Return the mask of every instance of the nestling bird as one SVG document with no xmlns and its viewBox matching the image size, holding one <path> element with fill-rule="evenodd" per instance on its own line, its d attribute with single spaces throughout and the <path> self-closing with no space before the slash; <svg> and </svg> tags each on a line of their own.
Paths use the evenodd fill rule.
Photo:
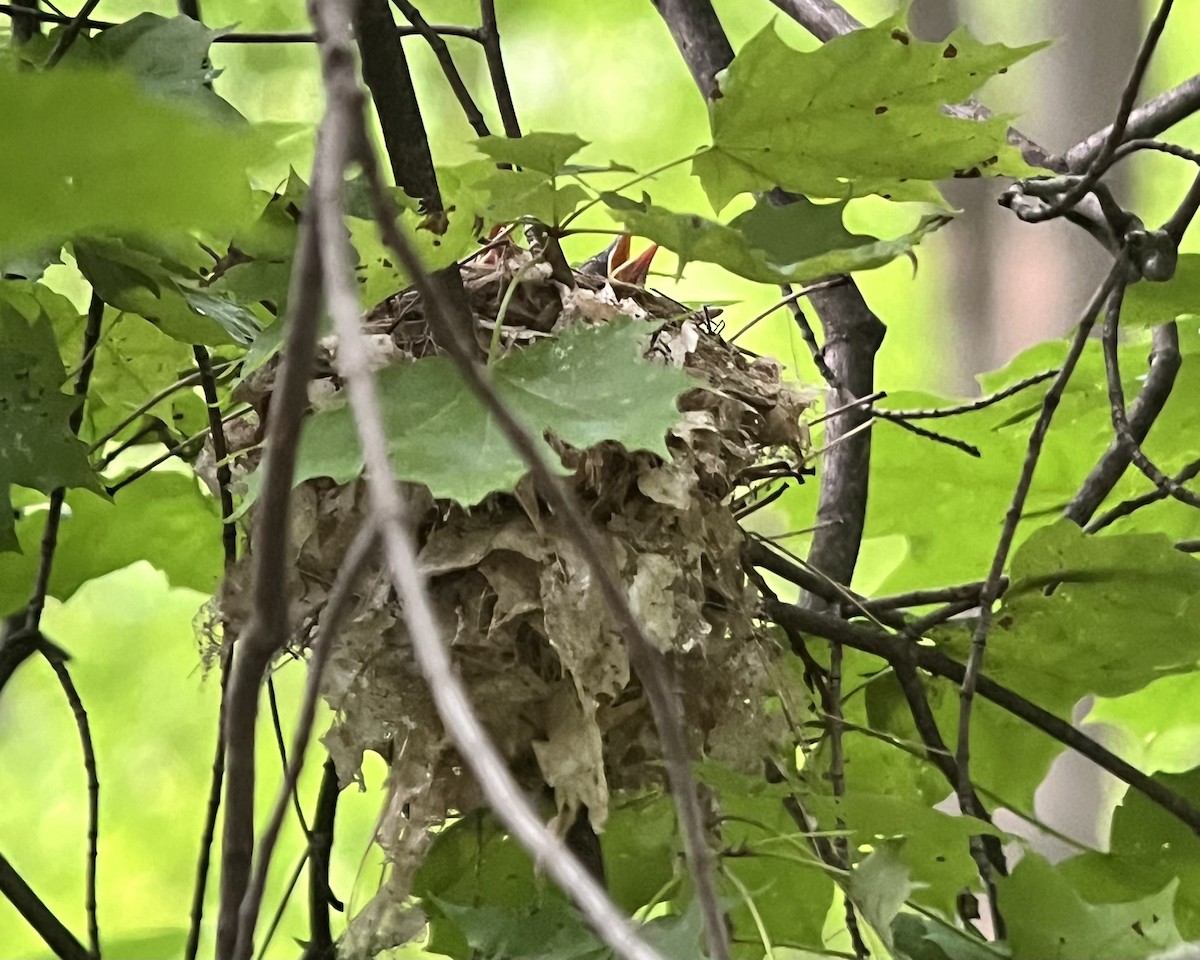
<svg viewBox="0 0 1200 960">
<path fill-rule="evenodd" d="M 633 260 L 629 259 L 631 237 L 627 234 L 621 234 L 607 248 L 585 261 L 579 268 L 579 273 L 610 278 L 614 280 L 639 286 L 644 285 L 649 272 L 650 265 L 659 247 L 654 243 Z"/>
</svg>

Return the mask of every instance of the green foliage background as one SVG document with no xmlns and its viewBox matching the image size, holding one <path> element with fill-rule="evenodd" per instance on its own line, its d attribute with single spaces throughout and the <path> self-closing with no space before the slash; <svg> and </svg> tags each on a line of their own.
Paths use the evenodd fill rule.
<svg viewBox="0 0 1200 960">
<path fill-rule="evenodd" d="M 54 576 L 80 588 L 66 603 L 50 602 L 44 630 L 68 645 L 95 729 L 102 791 L 100 908 L 109 955 L 128 959 L 177 953 L 182 942 L 213 745 L 218 684 L 202 672 L 191 622 L 221 572 L 214 510 L 198 506 L 181 522 L 125 503 L 144 525 L 113 524 L 104 537 L 73 548 L 68 522 Z M 644 0 L 614 0 L 601 4 L 501 2 L 502 33 L 523 127 L 569 131 L 590 142 L 579 159 L 652 168 L 705 144 L 709 128 L 704 106 L 662 23 Z M 986 451 L 978 463 L 881 425 L 876 432 L 871 509 L 856 589 L 891 591 L 974 579 L 986 570 L 1028 433 L 1030 401 L 1015 401 L 957 421 L 954 434 Z M 61 918 L 82 930 L 84 787 L 73 722 L 45 665 L 30 663 L 8 690 L 0 710 L 0 832 L 4 849 Z M 1032 636 L 1029 659 L 997 657 L 990 665 L 1007 682 L 1054 679 L 1041 702 L 1065 714 L 1084 693 L 1102 693 L 1093 718 L 1121 725 L 1125 751 L 1147 770 L 1189 777 L 1184 789 L 1196 798 L 1197 724 L 1186 715 L 1200 693 L 1200 674 L 1156 677 L 1185 667 L 1186 656 L 1173 647 L 1106 686 L 1063 665 L 1061 676 L 1036 655 L 1062 638 Z M 954 319 L 943 310 L 944 254 L 966 221 L 922 241 L 917 276 L 904 258 L 858 276 L 861 288 L 889 326 L 876 377 L 897 406 L 932 405 L 945 378 L 943 344 Z M 252 121 L 267 123 L 279 148 L 261 179 L 283 183 L 291 165 L 306 176 L 321 103 L 314 48 L 215 46 L 216 90 Z M 1135 862 L 1147 878 L 1139 892 L 1152 904 L 1163 889 L 1145 863 L 1176 825 L 1136 819 L 1132 803 L 1118 813 L 1113 853 L 1077 858 L 1064 878 L 1033 857 L 1007 883 L 1004 901 L 1070 916 L 1082 944 L 1098 920 L 1079 896 L 1113 897 Z M 1108 441 L 1101 359 L 1092 350 L 1067 397 L 1041 467 L 1031 508 L 1049 521 Z M 379 874 L 379 854 L 367 845 L 381 797 L 382 764 L 368 761 L 365 792 L 342 795 L 332 879 L 352 910 L 370 896 Z M 981 747 L 980 782 L 1027 809 L 1052 745 L 983 706 L 976 729 L 998 752 Z M 1200 410 L 1200 334 L 1194 322 L 1182 329 L 1185 368 L 1172 402 L 1147 450 L 1170 469 L 1187 459 Z M 469 130 L 425 47 L 409 46 L 439 165 L 477 160 Z M 774 289 L 696 262 L 678 284 L 662 277 L 661 287 L 687 301 L 735 301 L 725 316 L 731 329 L 775 301 Z M 100 133 L 128 146 L 119 163 L 143 151 L 144 167 L 100 171 L 169 197 L 188 183 L 189 167 L 149 159 L 162 145 L 138 144 L 136 116 L 108 118 Z M 888 778 L 938 797 L 922 771 L 880 748 L 858 809 L 845 812 L 851 826 L 883 826 L 897 813 Z M 1121 528 L 1137 537 L 1138 563 L 1174 563 L 1163 537 L 1200 537 L 1200 518 L 1169 501 L 1141 512 Z M 205 22 L 256 30 L 308 29 L 300 3 L 205 1 Z M 1148 223 L 1164 217 L 1188 183 L 1189 170 L 1164 157 L 1137 161 L 1138 208 Z M 1153 79 L 1156 89 L 1181 80 L 1194 65 L 1188 37 L 1200 30 L 1200 11 L 1184 5 L 1164 42 Z M 802 382 L 817 382 L 805 349 L 780 317 L 746 337 L 749 348 L 778 356 Z M 24 554 L 0 554 L 0 592 L 6 603 L 28 593 L 40 530 L 32 523 L 20 529 Z M 15 150 L 52 153 L 83 148 L 87 102 L 35 149 L 8 135 L 0 158 L 9 169 L 22 168 Z M 895 689 L 866 680 L 855 719 L 905 735 Z M 732 0 L 716 4 L 737 50 L 771 18 L 771 5 Z M 681 166 L 654 184 L 655 202 L 708 211 L 701 185 Z M 68 299 L 48 304 L 52 319 L 86 310 L 88 289 L 71 266 L 55 266 L 45 283 Z M 852 203 L 846 221 L 911 231 L 917 215 L 875 198 Z M 771 533 L 810 525 L 815 486 L 786 497 L 760 524 Z M 8 904 L 0 902 L 0 953 L 36 957 L 42 948 Z M 1038 347 L 982 382 L 986 390 L 1056 364 L 1062 345 Z M 1138 626 L 1107 611 L 1094 623 L 1096 648 L 1141 656 L 1129 643 Z M 198 497 L 190 482 L 166 472 L 123 491 L 122 500 Z M 1009 108 L 1040 96 L 1014 72 L 987 89 L 988 102 Z M 274 904 L 302 847 L 294 829 L 280 846 L 266 903 Z M 292 956 L 305 931 L 302 901 L 296 898 L 270 956 Z M 51 234 L 70 211 L 25 210 L 10 196 L 0 209 Z M 10 134 L 35 120 L 36 104 L 15 97 L 0 105 L 0 129 Z M 174 4 L 106 0 L 99 12 L 118 20 L 146 10 L 173 16 Z M 69 507 L 100 531 L 112 506 L 76 490 Z M 446 0 L 423 11 L 440 22 L 474 22 L 474 2 Z M 466 43 L 454 47 L 469 84 L 487 90 L 483 59 Z M 276 677 L 286 723 L 302 674 L 287 666 Z M 137 401 L 99 383 L 110 426 Z M 1184 936 L 1200 936 L 1200 906 L 1180 900 L 1175 918 Z M 1047 948 L 1031 924 L 1013 931 L 1013 944 L 1030 957 Z M 945 907 L 967 862 L 925 893 L 929 903 Z M 1193 603 L 1173 641 L 1191 651 L 1200 612 Z M 777 816 L 776 798 L 746 796 L 747 818 Z M 1035 568 L 1055 528 L 1025 546 L 1017 561 Z M 779 33 L 798 48 L 816 45 L 801 29 L 779 17 Z M 1132 389 L 1144 359 L 1145 345 L 1133 343 L 1124 367 Z M 1172 568 L 1171 596 L 1194 591 L 1194 571 Z M 314 748 L 300 795 L 313 796 L 322 756 Z M 595 237 L 567 240 L 568 258 L 580 260 L 596 248 Z M 796 924 L 819 937 L 828 899 Z M 891 12 L 891 3 L 850 5 L 868 23 Z M 881 664 L 851 655 L 847 672 L 866 679 Z M 934 819 L 926 832 L 947 846 L 955 828 Z M 172 346 L 132 342 L 123 347 L 139 357 Z M 202 424 L 202 411 L 184 399 L 178 415 Z M 597 209 L 580 222 L 610 230 L 611 221 Z M 1142 492 L 1140 479 L 1127 476 L 1115 495 Z M 957 702 L 944 690 L 938 717 L 948 720 Z M 138 560 L 142 561 L 94 580 L 92 570 Z M 1195 880 L 1195 861 L 1181 854 L 1179 870 Z M 1200 129 L 1195 118 L 1175 133 L 1185 141 Z M 269 729 L 259 745 L 264 759 L 275 752 Z M 259 801 L 270 802 L 275 783 L 263 778 Z M 758 891 L 767 881 L 748 872 L 742 881 Z M 871 867 L 887 877 L 886 847 Z M 686 943 L 686 924 L 663 933 Z M 764 895 L 760 909 L 787 911 Z M 933 816 L 924 807 L 903 811 L 909 817 Z"/>
</svg>

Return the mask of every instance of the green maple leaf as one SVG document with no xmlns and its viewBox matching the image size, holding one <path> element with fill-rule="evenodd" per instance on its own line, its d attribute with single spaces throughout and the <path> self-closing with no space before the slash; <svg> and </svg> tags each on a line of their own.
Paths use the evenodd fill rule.
<svg viewBox="0 0 1200 960">
<path fill-rule="evenodd" d="M 537 436 L 550 432 L 573 446 L 585 448 L 607 440 L 617 441 L 630 450 L 646 450 L 666 455 L 665 433 L 678 420 L 676 397 L 696 384 L 684 371 L 645 360 L 641 352 L 650 328 L 639 322 L 619 319 L 600 327 L 578 326 L 503 359 L 490 367 L 495 387 L 505 405 Z M 400 479 L 427 485 L 435 497 L 451 499 L 470 507 L 492 492 L 512 490 L 528 469 L 450 363 L 442 357 L 432 357 L 382 370 L 378 377 L 391 460 Z M 326 475 L 343 484 L 359 475 L 364 467 L 350 408 L 342 407 L 317 413 L 306 421 L 298 453 L 295 482 Z M 251 476 L 250 500 L 256 495 L 258 473 Z"/>
<path fill-rule="evenodd" d="M 875 26 L 850 33 L 807 53 L 792 49 L 769 24 L 740 51 L 721 82 L 722 95 L 711 107 L 712 145 L 693 160 L 693 169 L 718 211 L 740 193 L 779 187 L 816 197 L 847 198 L 877 193 L 897 199 L 938 201 L 939 196 L 930 183 L 967 170 L 1018 176 L 1035 172 L 1006 140 L 1007 119 L 999 117 L 978 121 L 951 118 L 941 108 L 966 99 L 987 79 L 1045 45 L 1039 44 L 1016 48 L 977 42 L 961 29 L 937 44 L 915 40 L 908 28 L 906 9 Z"/>
<path fill-rule="evenodd" d="M 824 277 L 881 266 L 910 252 L 922 237 L 949 221 L 943 216 L 926 217 L 910 232 L 892 241 L 852 234 L 843 226 L 842 213 L 846 203 L 816 204 L 802 197 L 793 203 L 779 207 L 761 199 L 754 208 L 740 215 L 727 225 L 693 214 L 679 213 L 649 204 L 638 204 L 623 198 L 617 207 L 610 204 L 612 215 L 630 231 L 673 251 L 679 258 L 678 273 L 692 260 L 715 263 L 744 278 L 765 283 L 801 283 Z"/>
<path fill-rule="evenodd" d="M 4 438 L 0 446 L 0 550 L 19 549 L 14 532 L 10 486 L 15 484 L 48 493 L 58 487 L 84 487 L 99 492 L 99 486 L 86 457 L 86 447 L 71 431 L 68 420 L 80 401 L 62 390 L 68 379 L 60 357 L 49 316 L 29 298 L 15 300 L 0 295 L 0 437 Z"/>
</svg>

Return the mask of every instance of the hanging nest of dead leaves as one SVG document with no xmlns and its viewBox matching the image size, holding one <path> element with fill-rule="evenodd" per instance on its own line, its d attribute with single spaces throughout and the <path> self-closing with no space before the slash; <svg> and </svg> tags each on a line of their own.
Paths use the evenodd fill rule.
<svg viewBox="0 0 1200 960">
<path fill-rule="evenodd" d="M 800 465 L 807 450 L 804 396 L 783 384 L 778 363 L 748 355 L 724 341 L 710 315 L 612 277 L 578 273 L 574 290 L 557 283 L 526 251 L 508 245 L 461 268 L 482 349 L 492 339 L 499 305 L 520 270 L 501 330 L 506 349 L 517 349 L 572 324 L 605 323 L 618 314 L 649 319 L 646 357 L 683 368 L 696 377 L 696 387 L 682 395 L 667 459 L 612 443 L 576 450 L 548 436 L 570 473 L 568 481 L 611 551 L 635 612 L 659 648 L 673 652 L 695 758 L 709 757 L 735 769 L 758 770 L 767 745 L 788 737 L 786 711 L 763 706 L 783 689 L 776 646 L 758 636 L 751 622 L 756 603 L 739 559 L 744 538 L 730 503 L 767 459 Z M 513 493 L 495 493 L 469 511 L 409 484 L 410 517 L 441 625 L 479 716 L 520 781 L 531 790 L 551 789 L 564 829 L 584 806 L 595 829 L 603 829 L 612 791 L 645 789 L 662 783 L 661 754 L 651 715 L 629 663 L 626 647 L 573 541 L 525 479 Z M 435 827 L 451 815 L 481 806 L 481 796 L 444 733 L 412 653 L 404 622 L 385 575 L 377 564 L 358 578 L 355 605 L 340 633 L 324 679 L 323 694 L 337 717 L 324 739 L 344 784 L 359 777 L 364 751 L 378 751 L 390 765 L 390 801 L 378 836 L 395 866 L 384 898 L 399 905 Z M 368 507 L 364 483 L 317 479 L 296 488 L 291 532 L 290 621 L 296 628 L 289 655 L 302 655 L 322 616 L 330 586 Z M 433 351 L 419 298 L 409 289 L 370 310 L 364 324 L 380 362 L 410 362 Z M 248 555 L 228 575 L 217 601 L 227 636 L 236 636 L 250 620 Z M 241 473 L 256 467 L 261 420 L 253 413 L 229 429 Z M 340 391 L 334 343 L 323 342 L 310 398 Z M 276 365 L 269 364 L 243 383 L 238 394 L 261 412 L 270 396 Z"/>
</svg>

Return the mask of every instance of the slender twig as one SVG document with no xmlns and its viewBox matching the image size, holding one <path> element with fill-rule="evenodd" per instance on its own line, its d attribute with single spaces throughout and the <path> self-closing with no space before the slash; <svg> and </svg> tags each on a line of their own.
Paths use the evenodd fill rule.
<svg viewBox="0 0 1200 960">
<path fill-rule="evenodd" d="M 78 693 L 65 666 L 66 656 L 59 648 L 41 636 L 40 623 L 48 592 L 65 500 L 66 488 L 60 487 L 51 492 L 41 547 L 41 553 L 34 591 L 26 610 L 24 631 L 36 639 L 36 648 L 53 668 L 75 717 L 87 776 L 88 809 L 85 900 L 90 953 L 94 960 L 99 960 L 100 952 L 96 898 L 96 876 L 98 856 L 99 787 L 89 721 Z M 105 304 L 94 290 L 89 303 L 83 339 L 81 364 L 73 392 L 77 402 L 68 419 L 68 429 L 76 437 L 83 422 L 84 410 L 101 332 Z"/>
<path fill-rule="evenodd" d="M 1200 835 L 1200 812 L 1188 800 L 1120 758 L 1065 720 L 1050 713 L 1019 694 L 981 674 L 976 681 L 979 695 L 1085 757 L 1180 820 Z M 960 685 L 966 674 L 966 667 L 935 648 L 914 644 L 906 639 L 797 605 L 790 605 L 767 598 L 762 609 L 768 619 L 802 633 L 820 637 L 875 655 L 891 663 L 904 662 Z"/>
<path fill-rule="evenodd" d="M 353 599 L 352 593 L 359 575 L 374 551 L 378 537 L 378 528 L 368 519 L 356 534 L 341 564 L 320 621 L 292 743 L 291 758 L 286 762 L 283 781 L 259 843 L 253 876 L 247 889 L 240 913 L 240 925 L 235 959 L 249 956 L 251 945 L 272 856 L 289 804 L 295 796 L 319 702 L 322 679 L 340 629 Z M 295 802 L 302 824 L 304 820 L 297 798 Z M 337 236 L 337 231 L 330 227 L 327 234 Z M 305 824 L 305 830 L 311 844 L 312 836 Z"/>
<path fill-rule="evenodd" d="M 325 761 L 312 824 L 312 832 L 309 847 L 308 903 L 310 934 L 303 960 L 332 960 L 334 944 L 330 921 L 331 896 L 329 882 L 329 870 L 337 807 L 340 794 L 340 785 L 335 763 L 331 757 Z"/>
<path fill-rule="evenodd" d="M 1105 308 L 1105 322 L 1103 330 L 1103 345 L 1108 388 L 1110 415 L 1116 438 L 1131 462 L 1157 487 L 1171 497 L 1193 507 L 1200 508 L 1200 496 L 1177 483 L 1149 459 L 1132 429 L 1125 406 L 1124 390 L 1121 381 L 1117 335 L 1125 285 L 1118 282 L 1109 295 Z"/>
<path fill-rule="evenodd" d="M 298 859 L 289 875 L 282 894 L 269 923 L 261 945 L 256 955 L 256 960 L 264 960 L 285 912 L 305 867 L 309 862 L 309 848 L 306 847 Z"/>
<path fill-rule="evenodd" d="M 961 681 L 958 737 L 955 756 L 958 776 L 958 799 L 964 814 L 973 815 L 973 788 L 970 778 L 970 725 L 973 702 L 984 664 L 987 640 L 995 602 L 999 595 L 1004 570 L 1049 428 L 1062 396 L 1086 344 L 1090 332 L 1110 290 L 1121 285 L 1128 263 L 1119 258 L 1088 304 L 1079 323 L 1077 332 L 1061 369 L 1043 399 L 1041 411 L 1029 438 L 1024 464 L 1002 527 L 1000 538 L 980 596 L 980 618 L 973 635 L 967 664 Z"/>
<path fill-rule="evenodd" d="M 994 394 L 972 401 L 944 408 L 896 409 L 881 410 L 875 407 L 876 416 L 882 413 L 895 416 L 905 420 L 934 419 L 952 417 L 985 409 L 1029 388 L 1056 377 L 1060 371 L 1055 368 L 1028 377 Z"/>
<path fill-rule="evenodd" d="M 1136 109 L 1131 113 L 1125 126 L 1124 136 L 1128 138 L 1150 138 L 1156 136 L 1200 110 L 1200 75 L 1196 75 L 1174 88 L 1159 95 Z M 1063 159 L 1068 169 L 1078 171 L 1088 167 L 1111 137 L 1114 125 L 1108 125 L 1075 145 L 1065 152 Z"/>
<path fill-rule="evenodd" d="M 45 69 L 51 69 L 60 61 L 73 44 L 88 22 L 88 18 L 93 10 L 98 6 L 99 0 L 86 0 L 77 14 L 67 22 L 59 36 L 45 63 Z"/>
<path fill-rule="evenodd" d="M 506 768 L 502 757 L 474 714 L 442 640 L 412 541 L 406 529 L 405 508 L 390 464 L 374 382 L 360 337 L 358 297 L 351 279 L 352 259 L 340 224 L 345 193 L 340 172 L 349 161 L 351 144 L 372 188 L 376 203 L 387 201 L 365 130 L 362 95 L 355 81 L 349 44 L 350 20 L 347 0 L 325 0 L 311 8 L 322 38 L 321 46 L 326 92 L 326 115 L 323 125 L 333 142 L 338 131 L 340 146 L 322 151 L 336 176 L 323 179 L 320 191 L 314 191 L 313 211 L 323 225 L 320 259 L 328 309 L 335 321 L 342 369 L 363 450 L 372 514 L 382 539 L 388 573 L 398 594 L 415 655 L 444 726 L 499 819 L 576 903 L 602 940 L 626 960 L 660 960 L 659 954 L 642 940 L 588 872 L 540 822 Z M 445 303 L 423 270 L 420 261 L 396 228 L 392 209 L 379 217 L 385 238 L 415 282 L 431 321 L 439 322 L 454 355 L 465 357 L 450 319 L 441 315 Z M 479 373 L 469 362 L 459 368 Z"/>
<path fill-rule="evenodd" d="M 800 587 L 807 593 L 819 598 L 829 607 L 842 608 L 847 615 L 859 613 L 879 624 L 902 631 L 908 625 L 904 617 L 888 609 L 874 611 L 867 609 L 869 601 L 842 584 L 837 583 L 781 546 L 753 534 L 742 549 L 743 563 L 748 574 L 756 566 Z"/>
<path fill-rule="evenodd" d="M 228 460 L 228 450 L 216 386 L 216 381 L 209 354 L 205 347 L 197 344 L 193 346 L 193 352 L 205 401 L 211 441 L 215 460 L 218 494 L 222 515 L 222 540 L 225 570 L 229 570 L 236 561 L 236 548 L 237 536 L 235 522 L 232 518 L 234 507 L 231 489 L 232 475 Z"/>
<path fill-rule="evenodd" d="M 1122 502 L 1089 523 L 1084 530 L 1089 533 L 1094 533 L 1129 515 L 1144 507 L 1168 498 L 1168 492 L 1162 488 L 1156 488 L 1152 492 Z M 1196 459 L 1184 467 L 1172 478 L 1175 484 L 1181 485 L 1200 475 L 1200 459 Z"/>
<path fill-rule="evenodd" d="M 193 352 L 197 367 L 197 374 L 204 395 L 210 436 L 213 448 L 222 518 L 222 540 L 224 568 L 227 576 L 237 561 L 237 537 L 236 524 L 233 518 L 232 475 L 228 460 L 228 449 L 216 385 L 216 378 L 208 351 L 202 345 L 193 345 Z M 215 753 L 211 767 L 210 786 L 194 885 L 187 942 L 185 948 L 185 960 L 195 960 L 199 946 L 212 845 L 223 782 L 225 746 L 221 722 L 218 717 Z M 181 13 L 198 20 L 200 15 L 198 0 L 185 0 L 179 4 Z M 227 657 L 222 660 L 220 689 L 222 705 L 228 689 L 229 661 Z"/>
<path fill-rule="evenodd" d="M 1161 0 L 1159 8 L 1147 31 L 1121 95 L 1116 116 L 1106 138 L 1088 165 L 1087 171 L 1076 183 L 1054 202 L 1041 211 L 1031 211 L 1026 219 L 1030 222 L 1049 220 L 1062 215 L 1090 191 L 1107 169 L 1122 143 L 1135 101 L 1150 61 L 1166 25 L 1174 0 Z"/>
<path fill-rule="evenodd" d="M 830 665 L 826 684 L 824 688 L 825 698 L 824 706 L 830 751 L 829 776 L 832 794 L 836 801 L 845 796 L 844 741 L 844 720 L 842 708 L 842 682 L 843 646 L 834 642 L 830 647 Z M 844 917 L 857 960 L 866 960 L 870 955 L 859 928 L 856 908 L 848 892 L 844 892 Z M 838 832 L 832 844 L 837 866 L 848 873 L 852 865 L 845 821 L 840 816 L 835 819 L 835 828 Z"/>
<path fill-rule="evenodd" d="M 944 603 L 956 603 L 960 601 L 970 601 L 977 606 L 986 584 L 983 580 L 942 588 L 916 590 L 862 601 L 861 608 L 873 614 L 877 614 L 884 611 Z M 1006 590 L 1008 585 L 1008 578 L 1002 577 L 998 585 L 998 596 Z"/>
<path fill-rule="evenodd" d="M 91 960 L 89 952 L 61 922 L 36 894 L 4 856 L 0 853 L 0 892 L 28 923 L 59 960 Z"/>
<path fill-rule="evenodd" d="M 163 388 L 92 443 L 88 450 L 89 456 L 94 455 L 106 444 L 163 400 L 175 393 L 187 388 L 202 384 L 205 375 L 198 369 Z M 209 367 L 215 377 L 227 372 L 239 361 L 230 361 Z"/>
<path fill-rule="evenodd" d="M 218 717 L 216 744 L 210 770 L 210 782 L 193 885 L 193 891 L 189 914 L 189 927 L 184 956 L 185 960 L 196 960 L 201 934 L 212 848 L 220 806 L 225 770 L 225 747 L 224 720 L 228 691 L 231 659 L 227 649 L 221 663 L 220 706 Z M 226 642 L 231 641 L 232 637 L 226 636 Z"/>
<path fill-rule="evenodd" d="M 916 669 L 910 663 L 893 663 L 893 672 L 906 700 L 917 732 L 925 749 L 926 758 L 941 771 L 952 789 L 956 788 L 958 781 L 957 766 L 941 734 Z M 988 866 L 981 868 L 981 873 L 992 867 L 1001 875 L 1007 875 L 1007 863 L 1000 840 L 996 836 L 985 835 L 980 848 L 987 859 Z M 990 824 L 994 821 L 976 791 L 972 801 L 973 808 L 978 811 L 979 818 Z M 994 889 L 988 889 L 989 896 L 994 896 Z"/>
<path fill-rule="evenodd" d="M 923 637 L 928 631 L 958 615 L 978 607 L 978 602 L 970 599 L 949 602 L 924 616 L 915 619 L 908 624 L 904 631 L 905 635 L 915 639 Z"/>
<path fill-rule="evenodd" d="M 1174 243 L 1176 247 L 1180 244 L 1188 228 L 1200 208 L 1200 172 L 1194 177 L 1192 185 L 1177 209 L 1163 226 L 1162 230 Z"/>
<path fill-rule="evenodd" d="M 430 145 L 408 62 L 388 0 L 358 0 L 354 8 L 355 34 L 360 56 L 362 76 L 371 93 L 393 179 L 410 196 L 419 200 L 429 222 L 435 225 L 446 222 L 446 211 L 434 165 Z M 464 324 L 461 334 L 474 334 L 472 318 L 457 263 L 435 271 L 434 282 L 455 307 L 455 318 Z M 441 334 L 433 332 L 435 343 Z"/>
<path fill-rule="evenodd" d="M 417 7 L 409 0 L 392 0 L 417 32 L 423 37 L 432 50 L 451 89 L 463 110 L 470 125 L 478 137 L 490 136 L 490 131 L 482 114 L 454 61 L 453 57 L 444 39 L 424 18 Z"/>
<path fill-rule="evenodd" d="M 829 365 L 823 349 L 819 344 L 814 330 L 806 314 L 798 301 L 791 301 L 788 307 L 802 339 L 808 348 L 813 362 L 822 378 L 831 389 L 835 391 L 840 390 L 840 384 L 836 375 Z M 838 282 L 845 282 L 846 277 L 837 278 Z"/>
<path fill-rule="evenodd" d="M 732 334 L 726 337 L 727 342 L 733 343 L 763 320 L 778 310 L 808 296 L 813 290 L 824 289 L 844 283 L 845 277 L 840 277 L 808 285 L 796 291 L 792 291 L 788 285 L 781 288 L 785 296 L 758 314 Z M 819 352 L 819 344 L 815 348 Z"/>
<path fill-rule="evenodd" d="M 1144 441 L 1164 407 L 1173 389 L 1182 361 L 1180 352 L 1177 325 L 1173 322 L 1153 329 L 1153 344 L 1148 373 L 1141 390 L 1128 412 L 1128 430 L 1133 440 L 1139 444 Z M 1119 438 L 1114 438 L 1108 449 L 1093 468 L 1064 511 L 1064 517 L 1083 527 L 1111 492 L 1126 471 L 1131 459 L 1130 450 Z"/>
<path fill-rule="evenodd" d="M 885 391 L 877 391 L 866 396 L 855 399 L 831 410 L 820 416 L 808 421 L 810 425 L 816 425 L 856 409 L 864 409 L 872 405 L 879 400 L 884 399 L 887 395 Z"/>
<path fill-rule="evenodd" d="M 266 686 L 268 697 L 268 706 L 277 750 L 281 764 L 283 777 L 287 778 L 290 767 L 286 742 L 273 676 L 268 674 Z M 299 824 L 306 839 L 310 837 L 310 832 L 306 817 L 301 806 L 298 789 L 298 782 L 293 782 L 291 792 L 292 806 Z"/>
<path fill-rule="evenodd" d="M 982 454 L 978 447 L 953 437 L 912 424 L 902 417 L 897 415 L 891 411 L 884 411 L 874 408 L 874 417 L 892 424 L 925 439 L 949 446 L 976 458 L 981 458 Z"/>
<path fill-rule="evenodd" d="M 220 33 L 213 37 L 213 43 L 250 44 L 270 44 L 315 43 L 317 37 L 311 32 L 285 31 L 263 32 L 238 32 Z M 41 23 L 70 24 L 76 18 L 57 13 L 24 8 L 14 4 L 0 4 L 0 14 L 12 17 L 14 21 L 27 18 Z M 479 29 L 460 25 L 438 24 L 430 27 L 438 35 L 467 39 L 482 44 L 483 40 Z M 91 30 L 106 30 L 121 24 L 113 21 L 85 19 L 81 28 Z M 413 27 L 398 27 L 400 36 L 416 36 L 419 32 Z"/>
<path fill-rule="evenodd" d="M 111 497 L 119 491 L 154 471 L 157 467 L 171 458 L 182 454 L 210 434 L 210 429 L 206 427 L 168 448 L 160 455 L 132 472 L 118 481 L 106 487 L 106 491 Z M 244 407 L 225 416 L 221 422 L 225 422 L 244 414 L 249 409 Z"/>
<path fill-rule="evenodd" d="M 101 960 L 96 894 L 97 884 L 99 822 L 99 786 L 95 751 L 88 717 L 79 693 L 70 676 L 64 656 L 43 649 L 43 654 L 53 669 L 74 716 L 80 740 L 87 783 L 88 810 L 87 821 L 85 893 L 85 911 L 87 919 L 89 950 L 92 960 Z"/>
<path fill-rule="evenodd" d="M 481 26 L 478 36 L 483 48 L 505 135 L 510 138 L 520 138 L 521 131 L 504 63 L 495 8 L 495 0 L 480 0 Z"/>
<path fill-rule="evenodd" d="M 822 0 L 771 0 L 774 4 L 798 22 L 818 39 L 825 42 L 863 27 L 862 23 L 837 4 Z"/>
<path fill-rule="evenodd" d="M 226 748 L 226 786 L 217 953 L 224 958 L 232 958 L 237 943 L 238 917 L 251 870 L 254 838 L 255 735 L 260 684 L 273 655 L 284 646 L 289 629 L 287 590 L 289 513 L 300 422 L 307 405 L 307 386 L 312 369 L 317 336 L 322 278 L 317 262 L 317 224 L 309 217 L 302 218 L 289 293 L 288 335 L 267 421 L 263 489 L 254 536 L 253 618 L 235 645 L 223 720 Z M 332 144 L 343 132 L 321 130 L 311 190 L 319 189 L 322 178 L 343 174 Z"/>
</svg>

